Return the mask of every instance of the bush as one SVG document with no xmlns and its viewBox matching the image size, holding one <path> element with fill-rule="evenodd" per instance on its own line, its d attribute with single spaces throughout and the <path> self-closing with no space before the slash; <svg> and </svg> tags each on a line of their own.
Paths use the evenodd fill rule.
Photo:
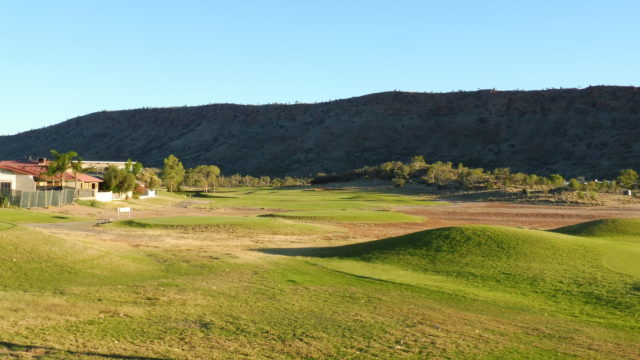
<svg viewBox="0 0 640 360">
<path fill-rule="evenodd" d="M 401 187 L 405 185 L 407 181 L 406 179 L 402 178 L 394 178 L 393 177 L 392 182 L 395 187 Z"/>
</svg>

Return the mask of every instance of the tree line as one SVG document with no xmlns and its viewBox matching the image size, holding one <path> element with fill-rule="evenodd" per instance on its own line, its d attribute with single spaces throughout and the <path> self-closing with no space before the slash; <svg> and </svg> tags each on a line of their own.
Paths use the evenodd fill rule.
<svg viewBox="0 0 640 360">
<path fill-rule="evenodd" d="M 389 180 L 396 186 L 400 187 L 410 183 L 431 185 L 440 188 L 474 190 L 519 187 L 525 189 L 539 189 L 546 190 L 560 188 L 566 188 L 577 191 L 612 192 L 618 191 L 622 188 L 629 189 L 637 187 L 638 173 L 632 169 L 621 170 L 615 180 L 596 181 L 598 180 L 587 181 L 582 178 L 573 178 L 566 180 L 561 174 L 553 174 L 546 176 L 516 172 L 512 172 L 510 168 L 496 168 L 492 170 L 486 170 L 482 168 L 473 168 L 467 167 L 460 163 L 454 166 L 452 162 L 444 162 L 438 161 L 430 164 L 426 162 L 423 156 L 415 156 L 407 163 L 396 161 L 386 162 L 376 166 L 367 166 L 338 174 L 319 174 L 311 180 L 311 184 L 320 184 L 334 182 L 346 182 L 358 180 Z"/>
<path fill-rule="evenodd" d="M 169 155 L 163 162 L 164 166 L 160 172 L 162 180 L 168 191 L 172 192 L 180 190 L 184 187 L 198 188 L 205 192 L 211 191 L 215 193 L 216 189 L 222 187 L 281 187 L 309 185 L 309 179 L 292 177 L 288 176 L 283 178 L 264 176 L 257 177 L 246 175 L 235 174 L 228 176 L 224 176 L 218 166 L 214 165 L 201 165 L 191 168 L 185 169 L 181 161 L 173 155 Z"/>
<path fill-rule="evenodd" d="M 615 180 L 587 181 L 583 178 L 565 179 L 561 174 L 541 175 L 512 172 L 510 168 L 497 168 L 490 170 L 468 167 L 460 163 L 454 166 L 452 162 L 441 162 L 427 163 L 423 156 L 415 156 L 406 164 L 399 161 L 389 161 L 376 166 L 367 166 L 338 174 L 319 174 L 311 179 L 286 176 L 282 178 L 265 176 L 258 177 L 236 174 L 224 176 L 217 165 L 201 165 L 186 169 L 176 156 L 170 154 L 163 162 L 163 169 L 146 168 L 139 162 L 134 162 L 130 158 L 122 169 L 112 165 L 105 169 L 101 187 L 106 190 L 123 193 L 143 188 L 153 190 L 164 185 L 169 192 L 179 191 L 183 187 L 198 188 L 205 192 L 214 191 L 220 187 L 284 187 L 361 180 L 387 180 L 398 187 L 411 183 L 429 185 L 444 189 L 460 189 L 471 190 L 517 188 L 525 190 L 547 190 L 564 188 L 576 191 L 603 192 L 616 192 L 622 189 L 637 189 L 639 175 L 634 169 L 621 170 Z M 77 180 L 77 174 L 93 170 L 83 167 L 82 158 L 75 152 L 59 153 L 52 149 L 51 153 L 54 159 L 50 161 L 48 175 L 54 176 L 71 169 Z"/>
</svg>

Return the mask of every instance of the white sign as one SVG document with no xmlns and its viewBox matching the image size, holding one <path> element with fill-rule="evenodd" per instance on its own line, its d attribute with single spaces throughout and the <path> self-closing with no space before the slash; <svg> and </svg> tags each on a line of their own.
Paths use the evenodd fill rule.
<svg viewBox="0 0 640 360">
<path fill-rule="evenodd" d="M 117 210 L 118 221 L 120 217 L 120 213 L 128 213 L 129 217 L 130 220 L 131 218 L 131 208 L 129 207 L 118 207 Z"/>
</svg>

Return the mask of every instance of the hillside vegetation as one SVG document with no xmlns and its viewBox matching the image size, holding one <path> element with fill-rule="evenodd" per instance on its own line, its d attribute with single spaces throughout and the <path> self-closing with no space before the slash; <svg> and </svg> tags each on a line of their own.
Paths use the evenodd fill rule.
<svg viewBox="0 0 640 360">
<path fill-rule="evenodd" d="M 592 87 L 581 90 L 572 89 L 533 91 L 482 91 L 433 94 L 423 93 L 388 92 L 317 104 L 273 105 L 256 106 L 225 104 L 185 107 L 99 112 L 79 117 L 56 125 L 11 136 L 0 137 L 0 159 L 23 159 L 29 156 L 47 156 L 49 149 L 74 150 L 93 160 L 123 160 L 129 157 L 142 161 L 145 165 L 158 166 L 168 154 L 175 154 L 188 166 L 216 163 L 226 174 L 239 173 L 259 175 L 314 175 L 319 172 L 339 172 L 392 160 L 405 160 L 414 155 L 424 155 L 427 161 L 449 161 L 487 168 L 510 167 L 515 171 L 536 172 L 544 175 L 558 173 L 568 176 L 609 176 L 624 168 L 640 168 L 640 128 L 636 126 L 640 118 L 640 89 L 632 87 Z"/>
</svg>

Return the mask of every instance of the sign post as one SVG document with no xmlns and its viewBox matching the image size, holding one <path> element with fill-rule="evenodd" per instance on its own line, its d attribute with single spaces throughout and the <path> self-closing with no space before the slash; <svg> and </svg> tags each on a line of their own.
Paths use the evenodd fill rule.
<svg viewBox="0 0 640 360">
<path fill-rule="evenodd" d="M 128 218 L 131 219 L 131 208 L 129 207 L 118 207 L 117 210 L 117 217 L 118 221 L 120 218 L 120 214 L 123 213 L 128 213 Z"/>
</svg>

